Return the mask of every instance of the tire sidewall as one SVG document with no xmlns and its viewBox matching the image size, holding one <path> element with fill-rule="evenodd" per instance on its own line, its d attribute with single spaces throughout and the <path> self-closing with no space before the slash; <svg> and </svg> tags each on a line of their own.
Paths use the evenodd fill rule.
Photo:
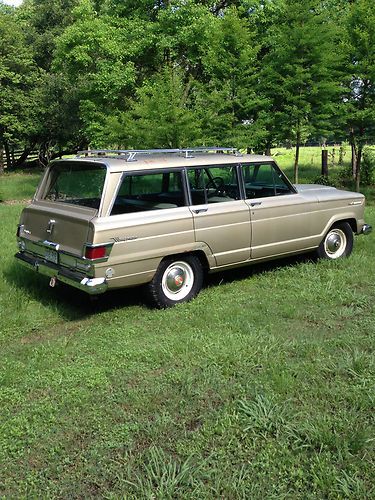
<svg viewBox="0 0 375 500">
<path fill-rule="evenodd" d="M 159 308 L 166 308 L 174 306 L 174 305 L 187 302 L 194 298 L 199 292 L 202 287 L 203 281 L 203 268 L 200 259 L 194 255 L 176 255 L 176 256 L 163 259 L 156 272 L 153 279 L 148 286 L 149 297 L 154 305 Z M 165 272 L 170 265 L 175 262 L 183 262 L 189 265 L 192 270 L 194 279 L 192 287 L 188 294 L 182 298 L 177 300 L 173 300 L 166 296 L 163 290 L 162 283 L 162 279 Z"/>
<path fill-rule="evenodd" d="M 317 253 L 319 258 L 331 260 L 339 260 L 342 258 L 347 257 L 352 253 L 354 241 L 353 232 L 350 224 L 346 222 L 338 223 L 333 225 L 325 235 L 318 248 Z M 346 246 L 344 251 L 342 255 L 336 258 L 334 258 L 327 253 L 325 249 L 325 242 L 327 237 L 333 229 L 338 229 L 342 231 L 345 235 L 346 239 Z"/>
</svg>

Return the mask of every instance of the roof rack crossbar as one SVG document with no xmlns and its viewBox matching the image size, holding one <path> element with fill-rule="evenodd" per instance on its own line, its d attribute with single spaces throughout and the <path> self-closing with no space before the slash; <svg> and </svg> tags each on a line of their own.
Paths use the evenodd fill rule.
<svg viewBox="0 0 375 500">
<path fill-rule="evenodd" d="M 127 154 L 126 161 L 136 161 L 136 156 L 144 154 L 168 154 L 170 153 L 179 154 L 187 158 L 192 157 L 192 153 L 228 153 L 237 154 L 237 149 L 232 147 L 199 147 L 195 148 L 169 149 L 128 150 L 116 149 L 98 149 L 77 151 L 76 157 L 86 156 L 101 156 L 116 155 L 120 157 Z"/>
</svg>

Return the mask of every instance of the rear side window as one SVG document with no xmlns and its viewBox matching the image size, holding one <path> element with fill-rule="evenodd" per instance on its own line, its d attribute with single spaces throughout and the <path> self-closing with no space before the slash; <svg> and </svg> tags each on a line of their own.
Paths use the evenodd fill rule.
<svg viewBox="0 0 375 500">
<path fill-rule="evenodd" d="M 154 210 L 168 209 L 180 207 L 185 205 L 185 200 L 182 179 L 182 174 L 179 170 L 172 172 L 164 172 L 140 174 L 126 174 L 123 179 L 114 203 L 111 213 L 113 215 Z"/>
<path fill-rule="evenodd" d="M 106 174 L 106 166 L 95 163 L 71 162 L 61 162 L 53 165 L 50 171 L 47 190 L 44 198 L 45 200 L 72 204 L 84 206 L 97 209 L 99 208 Z"/>
</svg>

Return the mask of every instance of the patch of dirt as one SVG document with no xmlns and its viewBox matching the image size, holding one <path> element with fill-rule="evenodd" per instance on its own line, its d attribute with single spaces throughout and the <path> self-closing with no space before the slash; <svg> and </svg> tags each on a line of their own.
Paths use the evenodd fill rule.
<svg viewBox="0 0 375 500">
<path fill-rule="evenodd" d="M 10 205 L 23 204 L 27 204 L 31 203 L 31 199 L 22 199 L 20 200 L 0 200 L 0 203 L 4 205 Z"/>
</svg>

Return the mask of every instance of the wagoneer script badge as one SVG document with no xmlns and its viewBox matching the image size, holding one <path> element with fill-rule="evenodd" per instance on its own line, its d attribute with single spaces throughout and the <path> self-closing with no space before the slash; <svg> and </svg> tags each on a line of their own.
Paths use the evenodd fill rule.
<svg viewBox="0 0 375 500">
<path fill-rule="evenodd" d="M 139 238 L 135 236 L 126 236 L 124 237 L 115 237 L 109 238 L 113 241 L 117 243 L 120 242 L 125 242 L 135 240 Z"/>
</svg>

